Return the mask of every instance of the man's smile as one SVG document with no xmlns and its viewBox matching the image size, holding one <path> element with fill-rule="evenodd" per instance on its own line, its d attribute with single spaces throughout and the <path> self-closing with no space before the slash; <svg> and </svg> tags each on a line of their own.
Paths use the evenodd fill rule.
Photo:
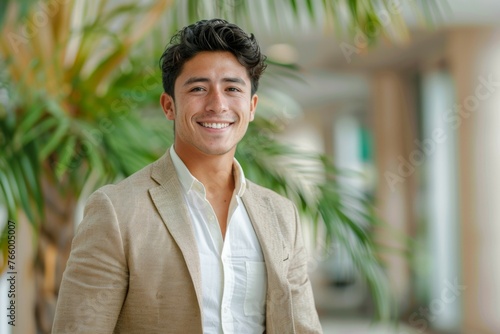
<svg viewBox="0 0 500 334">
<path fill-rule="evenodd" d="M 222 122 L 215 123 L 207 122 L 199 122 L 200 125 L 206 128 L 219 129 L 225 128 L 229 126 L 234 123 Z"/>
</svg>

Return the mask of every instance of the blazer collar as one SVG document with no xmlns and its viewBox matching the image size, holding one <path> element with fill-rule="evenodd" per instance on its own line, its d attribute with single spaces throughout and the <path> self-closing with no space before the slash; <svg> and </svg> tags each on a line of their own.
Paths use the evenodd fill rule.
<svg viewBox="0 0 500 334">
<path fill-rule="evenodd" d="M 187 262 L 194 280 L 199 277 L 199 262 L 193 227 L 186 223 L 190 218 L 188 209 L 183 199 L 182 186 L 178 178 L 168 150 L 160 159 L 153 163 L 151 176 L 160 186 L 150 189 L 151 196 L 166 226 L 173 236 L 184 254 L 188 253 Z M 285 260 L 288 255 L 288 250 L 279 230 L 279 225 L 270 198 L 257 190 L 257 186 L 247 181 L 245 190 L 242 199 L 263 250 L 265 261 L 273 267 Z"/>
<path fill-rule="evenodd" d="M 184 163 L 177 154 L 173 145 L 169 150 L 169 154 L 174 167 L 181 184 L 185 192 L 187 193 L 192 189 L 194 182 L 199 182 L 190 172 Z M 233 171 L 235 180 L 235 186 L 237 190 L 236 195 L 240 197 L 244 194 L 246 187 L 246 180 L 241 166 L 237 160 L 233 157 Z"/>
</svg>

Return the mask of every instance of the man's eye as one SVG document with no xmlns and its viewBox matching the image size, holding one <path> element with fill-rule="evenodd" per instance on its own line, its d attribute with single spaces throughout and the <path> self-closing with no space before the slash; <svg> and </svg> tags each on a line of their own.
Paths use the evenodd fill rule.
<svg viewBox="0 0 500 334">
<path fill-rule="evenodd" d="M 229 87 L 228 90 L 232 92 L 238 92 L 241 90 L 235 87 Z"/>
<path fill-rule="evenodd" d="M 202 87 L 195 87 L 190 90 L 193 92 L 203 91 L 205 89 Z"/>
</svg>

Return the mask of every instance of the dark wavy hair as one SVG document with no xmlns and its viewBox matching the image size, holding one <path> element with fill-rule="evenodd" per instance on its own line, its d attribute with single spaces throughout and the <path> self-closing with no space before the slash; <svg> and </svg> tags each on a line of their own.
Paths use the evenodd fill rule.
<svg viewBox="0 0 500 334">
<path fill-rule="evenodd" d="M 249 76 L 251 83 L 251 92 L 252 96 L 258 89 L 259 79 L 266 67 L 265 61 L 266 57 L 261 53 L 260 48 L 253 34 L 247 34 L 238 26 L 221 19 L 212 19 L 210 20 L 202 20 L 188 26 L 179 31 L 173 36 L 162 55 L 159 62 L 162 73 L 162 80 L 164 91 L 174 99 L 174 87 L 175 81 L 181 72 L 185 62 L 196 56 L 199 52 L 208 51 L 229 51 L 235 56 L 241 65 L 245 67 Z"/>
</svg>

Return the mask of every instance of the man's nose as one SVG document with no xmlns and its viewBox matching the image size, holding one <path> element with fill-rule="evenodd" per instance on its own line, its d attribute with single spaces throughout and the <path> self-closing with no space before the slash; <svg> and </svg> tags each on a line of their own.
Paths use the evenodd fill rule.
<svg viewBox="0 0 500 334">
<path fill-rule="evenodd" d="M 227 99 L 223 91 L 222 91 L 216 89 L 212 90 L 208 97 L 207 108 L 208 111 L 216 112 L 219 113 L 224 112 L 228 110 Z"/>
</svg>

